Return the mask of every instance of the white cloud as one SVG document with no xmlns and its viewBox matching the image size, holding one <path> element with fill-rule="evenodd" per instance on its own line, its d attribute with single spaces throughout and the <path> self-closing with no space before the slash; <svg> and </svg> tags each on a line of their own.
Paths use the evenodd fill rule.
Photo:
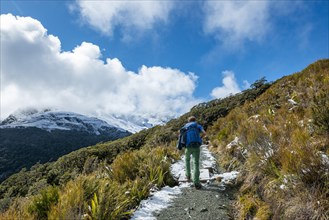
<svg viewBox="0 0 329 220">
<path fill-rule="evenodd" d="M 242 44 L 245 40 L 258 41 L 262 39 L 269 29 L 269 11 L 270 1 L 207 1 L 204 6 L 204 14 L 205 16 L 204 29 L 206 33 L 213 34 L 221 41 L 228 46 L 232 47 Z"/>
<path fill-rule="evenodd" d="M 241 91 L 238 84 L 237 84 L 234 72 L 226 70 L 222 72 L 223 76 L 223 81 L 222 79 L 223 86 L 214 88 L 211 93 L 211 96 L 214 98 L 223 98 L 228 96 L 232 94 L 232 95 L 240 92 Z"/>
<path fill-rule="evenodd" d="M 52 107 L 84 114 L 102 113 L 125 114 L 148 114 L 166 116 L 183 113 L 197 102 L 193 96 L 196 85 L 197 77 L 192 73 L 184 73 L 177 69 L 170 68 L 142 66 L 137 73 L 126 70 L 118 58 L 100 60 L 102 55 L 98 46 L 91 43 L 83 42 L 71 51 L 62 51 L 60 41 L 57 37 L 47 34 L 47 30 L 36 20 L 29 17 L 16 17 L 9 14 L 1 16 L 1 66 L 1 117 L 3 118 L 17 109 L 27 107 Z"/>
<path fill-rule="evenodd" d="M 247 80 L 244 80 L 243 83 L 243 89 L 249 89 L 251 85 Z"/>
<path fill-rule="evenodd" d="M 91 1 L 77 0 L 76 4 L 83 20 L 97 30 L 107 35 L 112 35 L 115 28 L 119 26 L 124 29 L 125 34 L 133 30 L 131 29 L 142 31 L 150 29 L 154 26 L 156 22 L 167 22 L 170 12 L 173 8 L 173 2 L 169 1 L 96 1 Z"/>
</svg>

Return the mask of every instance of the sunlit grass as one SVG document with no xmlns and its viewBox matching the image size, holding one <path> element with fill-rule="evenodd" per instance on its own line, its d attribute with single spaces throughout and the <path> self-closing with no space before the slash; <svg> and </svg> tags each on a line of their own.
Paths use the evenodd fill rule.
<svg viewBox="0 0 329 220">
<path fill-rule="evenodd" d="M 323 83 L 329 79 L 329 61 L 321 61 L 311 65 L 301 73 L 286 77 L 278 81 L 258 99 L 230 112 L 227 117 L 220 119 L 209 129 L 214 151 L 218 153 L 221 165 L 228 170 L 237 169 L 241 171 L 240 179 L 241 185 L 237 207 L 237 218 L 242 219 L 329 219 L 329 171 L 328 167 L 329 139 L 327 134 L 328 102 L 329 83 Z M 298 104 L 293 104 L 290 99 Z M 232 140 L 238 140 L 238 144 Z"/>
<path fill-rule="evenodd" d="M 1 214 L 1 219 L 117 219 L 128 218 L 137 207 L 141 201 L 149 196 L 150 189 L 155 187 L 159 188 L 165 185 L 173 185 L 175 182 L 170 173 L 170 163 L 180 157 L 173 147 L 160 147 L 153 148 L 146 147 L 142 149 L 123 153 L 116 157 L 112 164 L 103 163 L 96 172 L 86 175 L 81 175 L 77 178 L 60 187 L 50 187 L 29 199 L 20 199 L 9 208 L 5 213 Z"/>
</svg>

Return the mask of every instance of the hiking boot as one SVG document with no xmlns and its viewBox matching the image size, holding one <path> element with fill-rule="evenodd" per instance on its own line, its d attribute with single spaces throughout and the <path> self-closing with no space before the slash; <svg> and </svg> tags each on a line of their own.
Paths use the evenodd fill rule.
<svg viewBox="0 0 329 220">
<path fill-rule="evenodd" d="M 197 189 L 201 189 L 202 187 L 202 186 L 199 182 L 198 184 L 194 184 L 195 188 Z"/>
<path fill-rule="evenodd" d="M 191 177 L 187 177 L 187 182 L 190 183 L 191 181 Z"/>
</svg>

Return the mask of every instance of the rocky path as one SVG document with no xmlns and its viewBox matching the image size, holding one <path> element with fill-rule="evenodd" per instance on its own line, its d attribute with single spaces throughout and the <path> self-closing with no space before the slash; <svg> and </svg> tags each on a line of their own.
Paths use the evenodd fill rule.
<svg viewBox="0 0 329 220">
<path fill-rule="evenodd" d="M 208 150 L 206 145 L 203 145 L 202 148 L 200 162 L 201 168 L 207 168 L 211 167 L 213 171 L 210 175 L 210 180 L 209 180 L 202 184 L 202 189 L 196 190 L 191 183 L 180 183 L 180 185 L 173 188 L 166 187 L 154 194 L 154 196 L 141 203 L 141 207 L 132 219 L 155 220 L 183 220 L 187 219 L 200 220 L 224 220 L 233 219 L 231 212 L 231 208 L 235 200 L 235 193 L 234 180 L 238 174 L 237 172 L 225 173 L 221 173 L 216 165 L 216 161 L 212 155 Z M 177 179 L 181 179 L 180 175 L 183 175 L 184 167 L 184 157 L 182 160 L 172 166 L 172 173 Z"/>
<path fill-rule="evenodd" d="M 192 184 L 186 187 L 182 187 L 182 193 L 178 195 L 174 198 L 172 202 L 166 209 L 153 213 L 157 220 L 181 219 L 208 220 L 213 220 L 217 219 L 221 220 L 232 219 L 231 212 L 230 212 L 232 204 L 235 200 L 234 195 L 235 189 L 229 180 L 222 179 L 223 175 L 217 175 L 217 181 L 214 177 L 218 174 L 219 170 L 212 156 L 205 145 L 201 152 L 201 168 L 212 167 L 214 171 L 211 175 L 213 180 L 202 184 L 202 189 L 198 190 L 194 188 Z M 229 185 L 225 184 L 225 180 Z"/>
<path fill-rule="evenodd" d="M 204 186 L 201 190 L 197 190 L 194 188 L 184 188 L 181 193 L 178 197 L 174 198 L 173 202 L 167 208 L 153 214 L 159 220 L 166 220 L 173 219 L 182 220 L 186 219 L 203 220 L 216 220 L 214 219 L 225 220 L 232 219 L 230 212 L 231 206 L 234 200 L 234 191 L 226 189 L 227 190 L 220 190 L 218 186 Z"/>
</svg>

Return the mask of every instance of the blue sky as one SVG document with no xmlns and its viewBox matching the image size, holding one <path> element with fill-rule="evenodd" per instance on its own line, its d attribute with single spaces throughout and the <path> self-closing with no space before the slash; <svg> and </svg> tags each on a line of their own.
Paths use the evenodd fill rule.
<svg viewBox="0 0 329 220">
<path fill-rule="evenodd" d="M 198 1 L 13 1 L 3 0 L 1 4 L 1 80 L 2 119 L 17 108 L 29 106 L 52 106 L 82 113 L 106 112 L 116 114 L 158 114 L 164 117 L 183 113 L 196 103 L 226 96 L 243 90 L 256 80 L 264 76 L 269 82 L 301 70 L 316 60 L 329 57 L 329 10 L 328 1 Z"/>
</svg>

